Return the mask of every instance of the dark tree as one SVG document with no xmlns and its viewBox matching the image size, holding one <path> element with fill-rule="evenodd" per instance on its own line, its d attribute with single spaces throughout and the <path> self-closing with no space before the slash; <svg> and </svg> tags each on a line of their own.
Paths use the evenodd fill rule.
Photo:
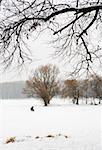
<svg viewBox="0 0 102 150">
<path fill-rule="evenodd" d="M 69 0 L 67 1 L 45 0 L 3 0 L 0 3 L 0 52 L 1 62 L 7 66 L 11 64 L 16 58 L 20 66 L 22 64 L 27 60 L 31 60 L 30 56 L 28 55 L 29 51 L 25 51 L 24 45 L 27 48 L 27 39 L 29 39 L 30 35 L 35 32 L 39 33 L 46 28 L 50 30 L 55 37 L 53 41 L 57 43 L 59 48 L 56 52 L 57 55 L 63 56 L 74 64 L 75 73 L 78 73 L 81 69 L 85 69 L 90 70 L 95 59 L 101 63 L 102 50 L 101 49 L 101 44 L 95 42 L 94 47 L 90 46 L 91 42 L 90 39 L 93 39 L 93 34 L 95 35 L 97 30 L 97 34 L 99 35 L 101 29 L 102 23 L 102 0 Z M 77 62 L 75 61 L 77 58 Z"/>
</svg>

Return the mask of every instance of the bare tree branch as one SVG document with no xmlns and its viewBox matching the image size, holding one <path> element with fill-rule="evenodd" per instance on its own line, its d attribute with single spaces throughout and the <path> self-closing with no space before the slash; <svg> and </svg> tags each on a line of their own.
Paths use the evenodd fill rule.
<svg viewBox="0 0 102 150">
<path fill-rule="evenodd" d="M 76 58 L 77 54 L 81 59 L 80 62 L 82 62 L 81 68 L 82 67 L 83 67 L 85 60 L 88 65 L 88 68 L 93 61 L 93 54 L 97 55 L 99 59 L 100 55 L 96 50 L 98 46 L 101 48 L 101 45 L 96 44 L 95 49 L 91 49 L 89 50 L 90 45 L 89 36 L 91 36 L 90 31 L 94 28 L 99 31 L 100 26 L 101 28 L 102 20 L 102 2 L 99 0 L 93 0 L 95 1 L 89 0 L 83 1 L 75 0 L 64 2 L 60 1 L 56 2 L 55 0 L 30 0 L 32 1 L 24 0 L 18 1 L 10 0 L 8 1 L 4 0 L 0 2 L 0 57 L 2 58 L 2 62 L 7 66 L 8 66 L 13 63 L 14 59 L 20 58 L 18 60 L 18 62 L 21 66 L 27 59 L 31 60 L 30 56 L 28 54 L 29 51 L 25 51 L 24 43 L 25 39 L 29 39 L 30 35 L 31 34 L 36 33 L 37 30 L 40 34 L 41 30 L 47 29 L 52 31 L 55 38 L 56 44 L 59 40 L 60 45 L 59 43 L 60 49 L 55 52 L 59 55 L 66 56 L 68 60 L 75 58 Z"/>
<path fill-rule="evenodd" d="M 91 27 L 94 22 L 95 21 L 96 21 L 98 14 L 99 10 L 97 9 L 95 13 L 95 16 L 94 17 L 88 25 L 82 32 L 79 36 L 79 38 L 85 33 L 87 33 L 87 30 Z"/>
</svg>

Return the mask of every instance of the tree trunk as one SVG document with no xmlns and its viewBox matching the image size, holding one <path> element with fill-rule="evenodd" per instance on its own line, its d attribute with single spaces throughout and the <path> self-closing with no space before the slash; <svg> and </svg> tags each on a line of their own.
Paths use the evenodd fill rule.
<svg viewBox="0 0 102 150">
<path fill-rule="evenodd" d="M 43 98 L 44 103 L 44 106 L 47 106 L 48 104 L 48 100 L 44 99 Z"/>
<path fill-rule="evenodd" d="M 48 101 L 48 104 L 50 104 L 50 98 Z"/>
<path fill-rule="evenodd" d="M 87 98 L 88 98 L 86 94 L 86 104 L 88 104 Z"/>
<path fill-rule="evenodd" d="M 76 104 L 79 105 L 79 99 L 77 98 L 76 100 Z"/>
<path fill-rule="evenodd" d="M 44 106 L 48 106 L 48 103 L 45 99 L 44 102 Z"/>
<path fill-rule="evenodd" d="M 75 103 L 75 99 L 73 97 L 72 101 L 74 105 Z"/>
<path fill-rule="evenodd" d="M 93 97 L 93 102 L 95 106 L 96 104 L 95 99 Z"/>
<path fill-rule="evenodd" d="M 101 104 L 101 98 L 99 98 L 99 104 Z"/>
<path fill-rule="evenodd" d="M 87 98 L 86 100 L 86 105 L 87 103 Z"/>
</svg>

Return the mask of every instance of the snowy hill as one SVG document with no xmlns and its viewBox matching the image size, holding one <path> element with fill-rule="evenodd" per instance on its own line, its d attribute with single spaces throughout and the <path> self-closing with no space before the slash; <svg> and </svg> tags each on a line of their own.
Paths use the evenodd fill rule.
<svg viewBox="0 0 102 150">
<path fill-rule="evenodd" d="M 23 89 L 25 85 L 25 82 L 23 81 L 18 81 L 14 82 L 10 82 L 4 83 L 0 83 L 0 99 L 13 99 L 26 98 L 26 96 L 27 95 L 23 94 Z"/>
</svg>

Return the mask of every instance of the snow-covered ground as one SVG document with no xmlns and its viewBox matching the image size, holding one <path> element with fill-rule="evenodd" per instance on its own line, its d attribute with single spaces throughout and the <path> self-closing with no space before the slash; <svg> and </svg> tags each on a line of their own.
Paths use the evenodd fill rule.
<svg viewBox="0 0 102 150">
<path fill-rule="evenodd" d="M 87 105 L 81 105 L 77 106 L 77 105 L 68 104 L 68 100 L 64 101 L 60 99 L 54 100 L 52 102 L 48 107 L 44 107 L 42 103 L 40 101 L 31 99 L 32 100 L 0 100 L 0 150 L 100 150 L 102 149 L 101 136 L 102 130 L 101 126 L 102 122 L 101 116 L 102 118 L 102 111 L 101 113 L 102 106 L 96 105 L 97 106 Z M 10 139 L 11 137 L 15 137 L 15 141 L 16 142 L 12 143 L 11 142 L 7 144 L 7 139 Z M 33 112 L 30 111 L 30 107 L 34 104 L 35 111 Z"/>
</svg>

